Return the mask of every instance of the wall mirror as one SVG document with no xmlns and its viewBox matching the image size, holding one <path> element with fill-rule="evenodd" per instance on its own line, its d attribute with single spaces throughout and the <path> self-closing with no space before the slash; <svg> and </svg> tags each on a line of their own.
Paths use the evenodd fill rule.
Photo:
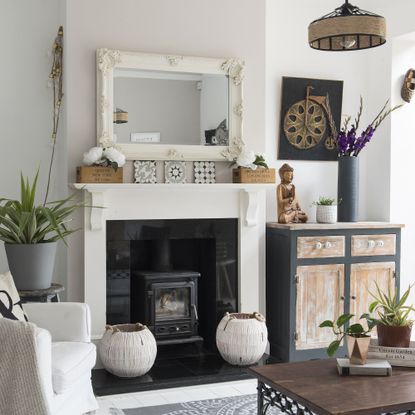
<svg viewBox="0 0 415 415">
<path fill-rule="evenodd" d="M 236 59 L 224 59 L 178 56 L 121 51 L 110 49 L 97 49 L 97 140 L 99 145 L 109 145 L 116 143 L 128 159 L 153 160 L 173 159 L 194 160 L 224 160 L 239 150 L 242 145 L 242 120 L 243 104 L 242 99 L 243 61 Z"/>
</svg>

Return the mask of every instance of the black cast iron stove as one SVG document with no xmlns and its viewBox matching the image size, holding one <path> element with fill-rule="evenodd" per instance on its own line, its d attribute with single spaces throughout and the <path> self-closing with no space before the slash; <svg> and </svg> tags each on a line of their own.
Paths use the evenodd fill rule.
<svg viewBox="0 0 415 415">
<path fill-rule="evenodd" d="M 132 321 L 137 321 L 145 323 L 153 333 L 159 345 L 198 342 L 203 341 L 198 332 L 197 284 L 201 273 L 189 271 L 133 271 L 131 278 L 131 289 L 132 297 L 131 309 Z"/>
</svg>

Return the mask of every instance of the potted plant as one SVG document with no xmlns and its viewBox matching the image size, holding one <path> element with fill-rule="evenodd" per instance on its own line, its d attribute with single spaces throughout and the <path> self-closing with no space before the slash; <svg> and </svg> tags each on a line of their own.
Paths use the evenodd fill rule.
<svg viewBox="0 0 415 415">
<path fill-rule="evenodd" d="M 316 221 L 319 223 L 337 223 L 337 204 L 336 199 L 324 197 L 320 196 L 318 200 L 312 203 L 316 206 Z"/>
<path fill-rule="evenodd" d="M 19 200 L 0 198 L 0 240 L 5 241 L 5 248 L 10 270 L 18 290 L 29 290 L 46 289 L 51 286 L 56 250 L 57 241 L 61 239 L 65 242 L 65 238 L 70 234 L 75 231 L 67 227 L 70 215 L 83 204 L 74 201 L 73 194 L 65 199 L 35 205 L 36 191 L 39 172 L 38 171 L 32 183 L 21 175 L 21 196 Z"/>
<path fill-rule="evenodd" d="M 413 322 L 409 317 L 410 313 L 415 311 L 414 305 L 406 305 L 412 286 L 411 284 L 399 299 L 399 290 L 395 287 L 393 295 L 389 287 L 387 293 L 381 290 L 376 282 L 376 293 L 370 293 L 375 300 L 370 304 L 369 311 L 374 314 L 377 321 L 378 342 L 380 346 L 393 347 L 409 347 Z"/>
<path fill-rule="evenodd" d="M 326 320 L 319 325 L 320 329 L 326 327 L 331 328 L 337 339 L 330 343 L 327 349 L 327 354 L 331 357 L 335 354 L 344 338 L 346 338 L 347 347 L 349 359 L 352 364 L 365 364 L 368 354 L 368 350 L 370 342 L 370 332 L 376 324 L 376 322 L 369 314 L 365 313 L 360 318 L 366 321 L 367 330 L 361 323 L 356 323 L 349 325 L 350 320 L 355 316 L 352 314 L 344 314 L 338 317 L 336 321 Z"/>
<path fill-rule="evenodd" d="M 54 158 L 57 140 L 59 123 L 63 99 L 63 28 L 60 26 L 52 47 L 52 65 L 49 76 L 53 93 L 53 108 L 52 115 L 53 127 L 51 137 L 51 154 L 48 171 L 46 190 L 44 196 L 43 203 L 36 204 L 36 195 L 39 169 L 32 183 L 21 174 L 20 194 L 20 200 L 5 198 L 0 198 L 0 240 L 4 241 L 9 267 L 14 279 L 16 287 L 20 290 L 29 290 L 46 289 L 51 286 L 52 276 L 54 265 L 57 241 L 61 239 L 65 242 L 65 238 L 74 231 L 68 228 L 69 217 L 75 210 L 85 205 L 76 201 L 73 195 L 63 199 L 50 202 L 48 198 L 52 175 Z"/>
<path fill-rule="evenodd" d="M 254 152 L 243 149 L 232 163 L 238 167 L 233 169 L 233 183 L 275 183 L 275 169 L 270 169 L 267 164 L 263 155 L 255 154 Z"/>
<path fill-rule="evenodd" d="M 231 162 L 231 166 L 238 166 L 233 168 L 232 175 L 233 183 L 275 183 L 275 168 L 269 168 L 264 155 L 256 154 L 252 151 L 246 149 L 243 140 L 239 139 L 232 147 L 232 150 L 227 150 L 221 153 L 227 160 Z"/>
<path fill-rule="evenodd" d="M 123 183 L 123 171 L 122 166 L 124 166 L 126 158 L 118 149 L 113 146 L 108 146 L 106 147 L 93 147 L 83 155 L 83 162 L 86 166 L 77 167 L 77 183 Z"/>
</svg>

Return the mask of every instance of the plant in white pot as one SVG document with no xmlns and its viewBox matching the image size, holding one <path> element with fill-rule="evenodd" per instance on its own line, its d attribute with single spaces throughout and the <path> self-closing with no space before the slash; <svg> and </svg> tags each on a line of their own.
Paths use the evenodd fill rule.
<svg viewBox="0 0 415 415">
<path fill-rule="evenodd" d="M 20 290 L 28 290 L 45 289 L 51 286 L 56 250 L 57 241 L 61 239 L 65 242 L 65 238 L 76 230 L 67 228 L 70 215 L 83 204 L 75 201 L 73 194 L 65 199 L 39 204 L 35 203 L 38 172 L 32 183 L 21 175 L 21 193 L 20 200 L 0 198 L 0 240 L 4 241 L 9 267 L 14 279 L 16 287 Z"/>
<path fill-rule="evenodd" d="M 337 206 L 338 204 L 334 198 L 329 198 L 320 196 L 318 200 L 312 203 L 316 206 L 316 221 L 319 223 L 337 223 Z"/>
</svg>

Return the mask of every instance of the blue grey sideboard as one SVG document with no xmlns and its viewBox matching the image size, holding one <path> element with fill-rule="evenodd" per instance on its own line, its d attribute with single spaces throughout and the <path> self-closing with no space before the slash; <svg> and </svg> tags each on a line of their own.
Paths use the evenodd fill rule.
<svg viewBox="0 0 415 415">
<path fill-rule="evenodd" d="M 326 357 L 326 347 L 334 338 L 330 329 L 322 329 L 318 327 L 321 322 L 327 319 L 333 320 L 343 313 L 351 313 L 358 317 L 367 310 L 372 299 L 369 292 L 375 288 L 375 280 L 382 289 L 399 287 L 401 229 L 404 225 L 376 222 L 338 223 L 332 224 L 281 224 L 272 222 L 267 224 L 266 237 L 266 313 L 271 355 L 283 361 L 299 361 Z M 346 352 L 343 345 L 337 354 L 341 355 Z"/>
</svg>

